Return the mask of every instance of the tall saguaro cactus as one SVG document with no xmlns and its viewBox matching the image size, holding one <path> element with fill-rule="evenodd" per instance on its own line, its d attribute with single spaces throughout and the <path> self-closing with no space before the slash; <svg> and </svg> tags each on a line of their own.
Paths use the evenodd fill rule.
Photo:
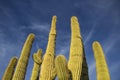
<svg viewBox="0 0 120 80">
<path fill-rule="evenodd" d="M 70 76 L 69 71 L 67 66 L 67 62 L 66 58 L 62 55 L 58 55 L 55 60 L 55 64 L 57 75 L 59 80 L 70 80 Z"/>
<path fill-rule="evenodd" d="M 12 57 L 7 67 L 3 76 L 2 80 L 11 80 L 13 76 L 15 67 L 17 63 L 17 57 Z"/>
<path fill-rule="evenodd" d="M 35 35 L 31 33 L 32 34 L 28 34 L 30 35 L 28 36 L 26 41 L 23 47 L 20 57 L 18 61 L 14 75 L 12 79 L 13 80 L 24 80 L 25 78 L 26 71 L 28 63 L 30 52 L 32 45 Z"/>
<path fill-rule="evenodd" d="M 38 52 L 33 54 L 33 58 L 34 64 L 32 72 L 31 80 L 38 80 L 39 78 L 40 66 L 42 62 L 42 49 L 40 49 L 37 51 Z"/>
<path fill-rule="evenodd" d="M 43 62 L 42 63 L 40 76 L 40 80 L 53 80 L 55 77 L 55 73 L 56 75 L 55 70 L 55 64 L 54 60 L 55 52 L 55 47 L 56 33 L 56 18 L 58 17 L 54 16 L 53 16 L 52 20 L 51 29 L 49 35 L 48 43 L 45 55 L 44 56 Z"/>
<path fill-rule="evenodd" d="M 93 46 L 94 55 L 96 63 L 97 79 L 98 80 L 110 80 L 110 77 L 109 72 L 105 58 L 104 53 L 101 46 L 99 42 L 95 41 L 96 42 L 93 42 L 92 48 Z"/>
<path fill-rule="evenodd" d="M 72 75 L 72 80 L 80 80 L 82 68 L 83 56 L 83 48 L 82 41 L 80 33 L 79 25 L 78 20 L 74 15 L 71 19 L 71 32 L 72 30 L 71 38 L 70 53 L 68 64 L 68 69 L 71 71 Z"/>
</svg>

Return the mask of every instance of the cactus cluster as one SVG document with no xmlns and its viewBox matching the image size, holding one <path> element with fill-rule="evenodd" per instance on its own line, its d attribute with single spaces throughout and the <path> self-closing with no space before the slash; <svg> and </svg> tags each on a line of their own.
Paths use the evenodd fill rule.
<svg viewBox="0 0 120 80">
<path fill-rule="evenodd" d="M 88 68 L 85 55 L 84 46 L 82 39 L 82 37 L 80 31 L 79 23 L 77 17 L 73 16 L 71 18 L 71 36 L 70 51 L 69 58 L 68 62 L 64 55 L 57 55 L 57 57 L 55 52 L 56 40 L 56 27 L 57 17 L 55 16 L 52 17 L 51 27 L 49 35 L 48 42 L 46 49 L 46 51 L 42 59 L 42 49 L 38 49 L 37 53 L 34 53 L 32 57 L 34 62 L 30 80 L 54 80 L 56 77 L 57 75 L 58 79 L 59 80 L 89 80 L 88 72 Z M 35 36 L 32 32 L 31 34 L 29 34 L 22 49 L 21 54 L 18 60 L 18 62 L 16 57 L 14 57 L 11 59 L 9 64 L 4 73 L 2 80 L 25 80 L 26 71 L 30 54 L 30 53 Z M 98 80 L 110 80 L 110 76 L 108 68 L 103 51 L 101 46 L 99 42 L 95 41 L 94 43 L 93 41 L 93 50 L 96 63 L 97 79 Z"/>
</svg>

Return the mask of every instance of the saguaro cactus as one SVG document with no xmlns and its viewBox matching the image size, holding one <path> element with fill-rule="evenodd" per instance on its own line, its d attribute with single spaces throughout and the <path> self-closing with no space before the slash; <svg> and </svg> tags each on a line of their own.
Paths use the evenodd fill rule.
<svg viewBox="0 0 120 80">
<path fill-rule="evenodd" d="M 14 75 L 12 79 L 13 80 L 24 80 L 25 78 L 26 71 L 28 63 L 28 59 L 29 59 L 30 52 L 32 45 L 35 35 L 31 33 L 32 34 L 28 34 L 30 35 L 28 36 L 26 41 L 23 47 L 20 57 L 18 61 Z"/>
<path fill-rule="evenodd" d="M 56 75 L 55 70 L 55 64 L 54 60 L 55 52 L 55 47 L 56 33 L 56 18 L 58 17 L 54 16 L 53 16 L 52 20 L 51 29 L 49 34 L 49 38 L 47 47 L 46 52 L 44 56 L 43 62 L 42 63 L 40 76 L 40 80 L 53 80 L 55 77 L 55 73 Z"/>
<path fill-rule="evenodd" d="M 66 58 L 62 55 L 58 55 L 55 60 L 55 64 L 57 75 L 59 80 L 70 80 L 70 77 L 69 70 L 68 70 Z"/>
<path fill-rule="evenodd" d="M 110 80 L 110 77 L 109 72 L 105 58 L 104 53 L 101 46 L 99 42 L 96 41 L 92 43 L 94 44 L 92 45 L 95 59 L 96 63 L 97 79 L 98 80 Z"/>
<path fill-rule="evenodd" d="M 70 53 L 68 64 L 68 69 L 71 71 L 72 75 L 72 80 L 80 80 L 82 68 L 83 56 L 83 48 L 82 41 L 80 33 L 79 25 L 78 20 L 74 15 L 71 19 L 71 32 L 72 30 L 71 38 Z"/>
<path fill-rule="evenodd" d="M 11 80 L 13 76 L 14 70 L 17 63 L 17 57 L 13 57 L 13 59 L 12 57 L 7 67 L 3 76 L 2 80 Z"/>
<path fill-rule="evenodd" d="M 34 64 L 32 72 L 31 80 L 39 80 L 39 78 L 40 66 L 42 62 L 42 49 L 40 49 L 37 51 L 38 52 L 33 54 L 33 58 Z"/>
</svg>

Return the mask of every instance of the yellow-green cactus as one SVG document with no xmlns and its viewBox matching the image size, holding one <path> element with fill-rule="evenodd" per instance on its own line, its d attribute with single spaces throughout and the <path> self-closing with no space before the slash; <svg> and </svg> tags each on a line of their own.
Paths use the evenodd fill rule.
<svg viewBox="0 0 120 80">
<path fill-rule="evenodd" d="M 2 80 L 11 80 L 13 76 L 15 67 L 17 63 L 17 57 L 13 57 L 10 61 L 7 67 L 3 76 Z"/>
<path fill-rule="evenodd" d="M 53 80 L 54 79 L 56 74 L 55 69 L 55 63 L 54 59 L 55 53 L 55 47 L 56 33 L 56 18 L 58 17 L 54 16 L 53 16 L 52 20 L 51 29 L 49 35 L 48 43 L 45 55 L 44 56 L 43 62 L 42 63 L 40 75 L 40 79 L 38 80 Z"/>
<path fill-rule="evenodd" d="M 42 49 L 40 49 L 36 52 L 38 53 L 34 53 L 33 56 L 34 65 L 32 71 L 32 73 L 31 80 L 39 80 L 39 78 L 40 66 L 42 62 Z"/>
<path fill-rule="evenodd" d="M 82 39 L 81 38 L 79 25 L 78 20 L 74 15 L 71 19 L 71 32 L 72 30 L 71 38 L 70 53 L 68 64 L 68 69 L 71 71 L 72 75 L 72 80 L 80 80 L 82 68 L 83 56 L 83 48 Z"/>
<path fill-rule="evenodd" d="M 38 64 L 40 65 L 42 62 L 42 49 L 39 49 L 36 54 L 35 52 L 33 55 L 33 61 Z"/>
<path fill-rule="evenodd" d="M 66 58 L 62 55 L 58 55 L 55 60 L 55 66 L 57 75 L 59 80 L 70 80 L 70 77 L 69 70 L 68 70 Z"/>
<path fill-rule="evenodd" d="M 30 34 L 28 35 L 30 36 L 28 36 L 26 41 L 24 45 L 19 59 L 17 64 L 15 72 L 13 76 L 12 80 L 24 80 L 25 78 L 26 71 L 28 63 L 30 52 L 32 45 L 35 35 L 32 33 Z"/>
<path fill-rule="evenodd" d="M 105 58 L 104 53 L 101 46 L 99 42 L 96 41 L 92 43 L 94 44 L 92 45 L 95 59 L 96 63 L 97 79 L 98 80 L 110 80 L 110 76 L 107 64 Z"/>
</svg>

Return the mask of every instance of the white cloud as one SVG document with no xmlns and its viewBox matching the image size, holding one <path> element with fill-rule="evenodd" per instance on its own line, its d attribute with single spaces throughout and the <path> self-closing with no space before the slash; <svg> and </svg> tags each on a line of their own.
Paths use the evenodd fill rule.
<svg viewBox="0 0 120 80">
<path fill-rule="evenodd" d="M 88 67 L 89 72 L 88 70 L 89 74 L 89 79 L 91 80 L 95 80 L 96 78 L 96 66 L 95 61 L 91 61 L 89 65 L 88 63 L 89 69 Z"/>
<path fill-rule="evenodd" d="M 117 37 L 115 32 L 114 34 L 112 34 L 104 41 L 103 45 L 104 51 L 106 55 L 112 50 L 116 50 L 113 48 L 120 39 L 120 37 Z"/>
<path fill-rule="evenodd" d="M 47 34 L 50 30 L 50 25 L 46 23 L 43 24 L 33 23 L 29 26 L 21 26 L 20 25 L 19 30 L 22 30 L 20 31 L 29 29 L 42 32 L 47 32 Z"/>
<path fill-rule="evenodd" d="M 113 64 L 115 65 L 110 66 L 110 70 L 112 74 L 116 72 L 120 67 L 120 62 L 119 61 L 115 63 Z"/>
<path fill-rule="evenodd" d="M 84 42 L 85 46 L 87 43 L 92 37 L 95 31 L 94 29 L 94 25 L 88 34 Z"/>
<path fill-rule="evenodd" d="M 95 62 L 93 60 L 92 62 L 89 66 L 89 71 L 91 76 L 92 75 L 94 70 L 96 69 L 95 66 Z"/>
<path fill-rule="evenodd" d="M 89 2 L 90 4 L 97 8 L 105 9 L 109 9 L 110 7 L 113 3 L 113 1 L 111 0 L 107 0 L 109 1 L 106 0 L 104 1 L 97 1 L 93 3 L 94 2 Z"/>
<path fill-rule="evenodd" d="M 30 27 L 31 29 L 36 30 L 45 31 L 49 32 L 50 26 L 49 24 L 37 24 L 33 23 Z"/>
<path fill-rule="evenodd" d="M 68 52 L 69 48 L 69 46 L 63 46 L 65 47 L 61 47 L 59 51 L 59 54 L 66 54 Z"/>
</svg>

